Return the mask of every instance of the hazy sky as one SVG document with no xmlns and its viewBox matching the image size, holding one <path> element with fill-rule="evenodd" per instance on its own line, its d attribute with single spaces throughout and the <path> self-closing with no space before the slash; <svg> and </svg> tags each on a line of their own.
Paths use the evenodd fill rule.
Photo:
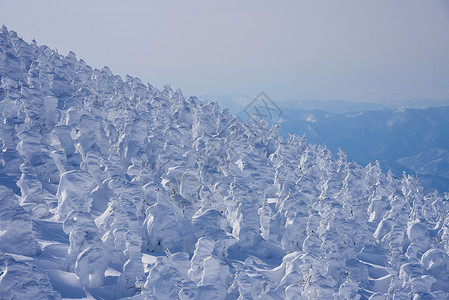
<svg viewBox="0 0 449 300">
<path fill-rule="evenodd" d="M 327 99 L 380 100 L 418 98 L 449 98 L 449 0 L 293 0 L 289 1 L 247 0 L 193 0 L 137 1 L 47 0 L 43 1 L 1 0 L 0 5 L 0 22 L 16 32 L 28 42 L 34 39 L 40 44 L 46 44 L 64 54 L 71 50 L 97 69 L 107 64 L 113 72 L 121 75 L 130 74 L 161 88 L 163 84 L 170 83 L 172 87 L 181 87 L 185 95 L 241 93 L 254 97 L 263 90 L 273 98 L 284 99 Z"/>
</svg>

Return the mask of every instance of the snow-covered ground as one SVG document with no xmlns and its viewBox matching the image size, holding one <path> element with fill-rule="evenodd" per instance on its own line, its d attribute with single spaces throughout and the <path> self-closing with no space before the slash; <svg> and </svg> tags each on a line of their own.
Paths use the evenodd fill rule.
<svg viewBox="0 0 449 300">
<path fill-rule="evenodd" d="M 4 27 L 0 31 L 0 117 L 0 299 L 117 299 L 129 297 L 136 299 L 353 299 L 444 299 L 449 298 L 449 234 L 448 197 L 436 193 L 424 195 L 418 181 L 408 175 L 398 179 L 390 173 L 384 174 L 376 162 L 363 167 L 348 160 L 341 150 L 335 158 L 325 147 L 308 144 L 306 140 L 295 135 L 284 140 L 276 126 L 268 130 L 266 121 L 243 123 L 214 103 L 203 102 L 166 87 L 160 91 L 128 75 L 124 80 L 106 68 L 94 70 L 72 53 L 63 56 L 45 46 L 27 43 Z"/>
</svg>

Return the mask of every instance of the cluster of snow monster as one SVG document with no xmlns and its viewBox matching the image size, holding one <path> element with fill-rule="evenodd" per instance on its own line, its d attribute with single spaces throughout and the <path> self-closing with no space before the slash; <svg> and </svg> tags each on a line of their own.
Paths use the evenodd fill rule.
<svg viewBox="0 0 449 300">
<path fill-rule="evenodd" d="M 376 162 L 363 167 L 347 160 L 343 150 L 334 156 L 326 147 L 308 144 L 305 138 L 292 135 L 287 139 L 281 137 L 277 126 L 268 129 L 265 120 L 244 123 L 213 103 L 203 102 L 166 87 L 161 91 L 128 75 L 124 80 L 105 67 L 101 70 L 93 69 L 70 52 L 66 57 L 45 46 L 25 42 L 14 32 L 2 27 L 0 34 L 0 299 L 60 299 L 61 295 L 43 267 L 32 263 L 46 252 L 45 234 L 38 233 L 40 224 L 52 224 L 63 229 L 69 246 L 60 270 L 76 274 L 80 285 L 88 290 L 106 288 L 114 291 L 115 298 L 158 299 L 449 299 L 449 196 L 436 193 L 424 195 L 417 179 L 406 175 L 400 178 L 382 172 Z M 105 280 L 106 271 L 113 269 L 118 274 L 114 280 Z M 155 260 L 149 263 L 145 258 L 151 257 Z"/>
</svg>

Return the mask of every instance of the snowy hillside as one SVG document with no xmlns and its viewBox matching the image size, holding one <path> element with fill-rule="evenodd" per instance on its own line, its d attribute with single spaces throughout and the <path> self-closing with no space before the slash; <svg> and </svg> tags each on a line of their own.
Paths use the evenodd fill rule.
<svg viewBox="0 0 449 300">
<path fill-rule="evenodd" d="M 63 57 L 48 47 L 28 44 L 4 27 L 0 30 L 0 117 L 0 299 L 44 299 L 77 298 L 115 299 L 125 297 L 140 299 L 362 299 L 445 299 L 449 297 L 449 200 L 437 194 L 423 195 L 421 186 L 411 177 L 396 178 L 390 173 L 384 175 L 376 163 L 363 167 L 347 160 L 343 151 L 335 158 L 326 148 L 309 144 L 296 135 L 283 140 L 277 127 L 266 129 L 266 122 L 243 123 L 213 103 L 202 102 L 195 98 L 184 98 L 181 92 L 166 88 L 160 91 L 128 75 L 124 80 L 105 67 L 101 70 L 92 69 L 72 53 Z"/>
</svg>

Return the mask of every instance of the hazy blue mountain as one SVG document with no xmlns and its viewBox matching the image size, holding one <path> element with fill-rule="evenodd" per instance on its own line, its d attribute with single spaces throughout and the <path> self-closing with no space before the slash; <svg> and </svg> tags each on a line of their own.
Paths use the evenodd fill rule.
<svg viewBox="0 0 449 300">
<path fill-rule="evenodd" d="M 399 177 L 404 170 L 410 174 L 417 174 L 427 191 L 434 188 L 444 191 L 449 191 L 449 106 L 420 109 L 408 108 L 404 109 L 373 111 L 366 111 L 358 113 L 342 113 L 336 114 L 317 110 L 307 111 L 296 109 L 287 109 L 283 111 L 281 127 L 283 134 L 291 133 L 305 134 L 310 142 L 314 143 L 323 144 L 336 153 L 340 147 L 347 153 L 349 158 L 361 164 L 367 164 L 378 159 L 384 171 L 390 169 Z"/>
<path fill-rule="evenodd" d="M 380 102 L 374 102 L 362 101 L 358 102 L 341 100 L 323 100 L 303 99 L 299 100 L 271 98 L 283 110 L 302 110 L 306 111 L 317 110 L 321 110 L 330 113 L 361 112 L 364 111 L 378 111 L 388 109 L 417 108 L 422 109 L 430 107 L 440 107 L 449 105 L 449 99 L 420 99 L 398 100 L 387 100 Z M 229 109 L 231 113 L 238 114 L 242 112 L 253 100 L 258 95 L 228 94 L 207 94 L 202 95 L 198 95 L 198 98 L 205 101 L 213 101 L 218 103 L 221 107 Z"/>
</svg>

